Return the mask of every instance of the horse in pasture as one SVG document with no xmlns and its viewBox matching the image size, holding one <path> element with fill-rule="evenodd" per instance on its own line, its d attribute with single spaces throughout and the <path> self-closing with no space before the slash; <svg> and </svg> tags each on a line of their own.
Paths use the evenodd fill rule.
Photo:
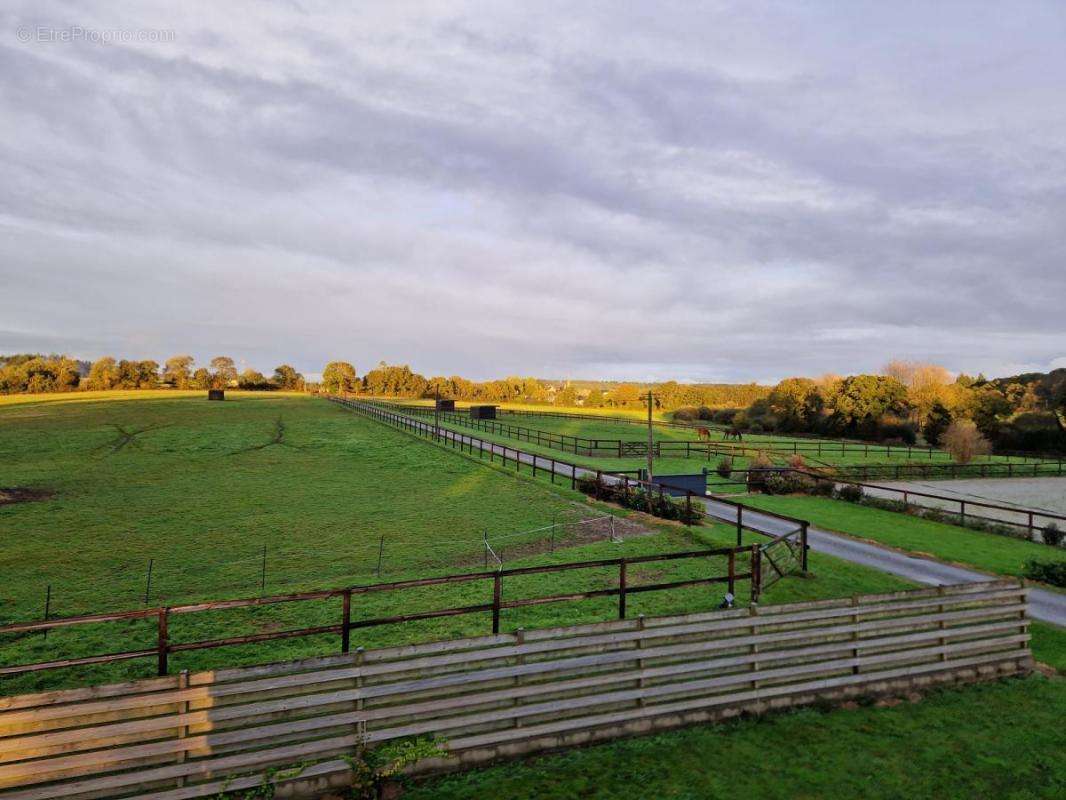
<svg viewBox="0 0 1066 800">
<path fill-rule="evenodd" d="M 698 441 L 710 441 L 711 437 L 710 430 L 705 427 L 698 427 L 697 430 Z"/>
<path fill-rule="evenodd" d="M 723 432 L 723 440 L 735 439 L 739 442 L 742 441 L 742 432 L 737 426 L 733 426 Z"/>
</svg>

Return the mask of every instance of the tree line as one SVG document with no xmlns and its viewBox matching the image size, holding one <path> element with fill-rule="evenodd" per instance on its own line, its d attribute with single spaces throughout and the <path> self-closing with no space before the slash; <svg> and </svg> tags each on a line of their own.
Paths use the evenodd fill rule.
<svg viewBox="0 0 1066 800">
<path fill-rule="evenodd" d="M 305 390 L 305 378 L 290 365 L 280 364 L 269 378 L 251 368 L 239 373 L 232 358 L 221 355 L 212 359 L 207 366 L 196 368 L 193 356 L 180 355 L 167 359 L 162 366 L 154 360 L 118 360 L 109 356 L 91 362 L 76 360 L 63 355 L 17 354 L 0 357 L 0 394 L 66 392 L 80 390 L 192 389 L 233 388 L 248 390 Z"/>
<path fill-rule="evenodd" d="M 561 381 L 516 376 L 480 382 L 457 376 L 426 377 L 413 371 L 406 365 L 389 365 L 383 362 L 360 378 L 351 362 L 332 361 L 323 369 L 321 389 L 334 393 L 342 392 L 410 399 L 439 397 L 472 402 L 550 404 L 561 406 L 595 408 L 642 408 L 646 403 L 646 393 L 651 388 L 656 409 L 671 410 L 687 405 L 728 406 L 743 406 L 767 395 L 770 388 L 756 384 L 680 384 L 674 381 L 656 384 L 621 382 Z"/>
<path fill-rule="evenodd" d="M 942 445 L 946 436 L 965 439 L 965 444 L 979 451 L 992 444 L 997 450 L 1066 453 L 1066 368 L 990 380 L 981 375 L 974 377 L 963 374 L 954 377 L 940 365 L 892 360 L 878 375 L 826 376 L 816 379 L 799 377 L 782 380 L 768 394 L 741 410 L 713 413 L 709 416 L 750 431 L 807 432 L 913 444 L 920 436 L 928 445 Z"/>
</svg>

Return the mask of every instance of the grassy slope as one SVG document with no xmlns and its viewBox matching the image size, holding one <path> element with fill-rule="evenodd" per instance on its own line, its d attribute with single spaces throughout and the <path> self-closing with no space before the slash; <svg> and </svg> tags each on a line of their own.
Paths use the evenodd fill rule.
<svg viewBox="0 0 1066 800">
<path fill-rule="evenodd" d="M 411 800 L 454 800 L 490 797 L 538 800 L 666 798 L 693 800 L 744 798 L 960 798 L 1060 798 L 1066 795 L 1066 763 L 1060 755 L 1066 744 L 1066 696 L 1062 679 L 1035 678 L 936 692 L 916 704 L 827 712 L 807 710 L 627 740 L 445 778 L 424 784 L 404 795 Z"/>
</svg>

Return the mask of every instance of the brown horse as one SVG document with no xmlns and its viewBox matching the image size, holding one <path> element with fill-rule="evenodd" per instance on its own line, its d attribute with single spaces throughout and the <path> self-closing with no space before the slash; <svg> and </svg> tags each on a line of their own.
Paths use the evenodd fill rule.
<svg viewBox="0 0 1066 800">
<path fill-rule="evenodd" d="M 742 440 L 742 432 L 738 427 L 734 426 L 723 432 L 723 440 L 736 439 L 738 442 Z"/>
<path fill-rule="evenodd" d="M 711 436 L 709 428 L 704 427 L 698 427 L 697 430 L 698 441 L 710 441 Z"/>
</svg>

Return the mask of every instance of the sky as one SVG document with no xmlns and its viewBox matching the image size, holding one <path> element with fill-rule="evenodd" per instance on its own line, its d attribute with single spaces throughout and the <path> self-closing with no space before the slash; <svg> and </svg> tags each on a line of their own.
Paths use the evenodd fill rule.
<svg viewBox="0 0 1066 800">
<path fill-rule="evenodd" d="M 1066 4 L 1059 2 L 483 2 L 16 2 L 0 9 L 0 351 L 163 359 L 188 352 L 202 363 L 221 353 L 268 373 L 283 361 L 312 376 L 330 359 L 349 360 L 361 374 L 383 360 L 423 372 L 485 379 L 515 374 L 557 378 L 768 382 L 792 375 L 876 371 L 892 358 L 931 360 L 956 371 L 1002 375 L 1066 365 Z"/>
</svg>

